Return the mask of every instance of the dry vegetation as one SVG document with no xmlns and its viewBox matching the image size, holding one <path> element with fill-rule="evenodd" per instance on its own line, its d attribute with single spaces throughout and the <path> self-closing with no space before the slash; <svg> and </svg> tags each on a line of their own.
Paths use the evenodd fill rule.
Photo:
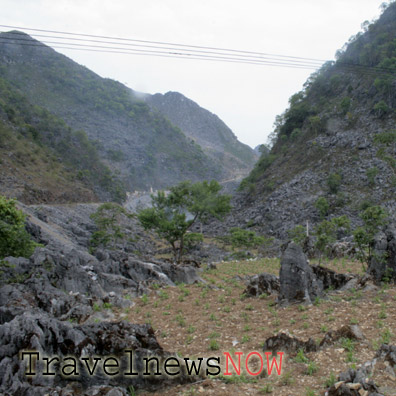
<svg viewBox="0 0 396 396">
<path fill-rule="evenodd" d="M 381 343 L 394 343 L 396 339 L 396 288 L 388 285 L 370 291 L 352 290 L 343 293 L 333 292 L 325 299 L 317 300 L 313 306 L 294 305 L 280 309 L 276 304 L 276 297 L 263 295 L 258 298 L 247 298 L 242 294 L 245 287 L 244 277 L 262 272 L 279 273 L 279 259 L 261 259 L 254 261 L 226 262 L 217 264 L 217 270 L 203 270 L 202 277 L 207 283 L 163 288 L 153 287 L 151 292 L 137 300 L 134 307 L 117 315 L 134 323 L 150 323 L 154 327 L 156 335 L 164 350 L 175 352 L 182 357 L 196 358 L 200 357 L 223 356 L 223 352 L 243 351 L 245 357 L 251 351 L 261 351 L 265 340 L 281 331 L 288 332 L 304 340 L 311 338 L 319 342 L 327 331 L 338 329 L 345 324 L 359 324 L 367 340 L 361 343 L 344 338 L 332 346 L 313 353 L 285 357 L 280 378 L 275 372 L 270 377 L 246 375 L 208 379 L 194 384 L 165 389 L 155 393 L 135 392 L 143 396 L 212 394 L 216 395 L 249 395 L 272 394 L 281 396 L 292 395 L 304 395 L 311 396 L 324 394 L 326 384 L 333 383 L 339 373 L 372 359 Z M 373 378 L 386 395 L 396 395 L 396 380 L 388 377 L 381 362 L 376 367 Z M 361 272 L 361 264 L 343 259 L 326 263 L 327 266 L 339 272 Z"/>
</svg>

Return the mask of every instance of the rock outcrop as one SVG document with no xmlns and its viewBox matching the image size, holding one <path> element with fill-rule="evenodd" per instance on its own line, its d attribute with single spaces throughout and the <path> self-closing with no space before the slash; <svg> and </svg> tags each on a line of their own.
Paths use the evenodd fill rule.
<svg viewBox="0 0 396 396">
<path fill-rule="evenodd" d="M 312 303 L 316 298 L 321 296 L 323 292 L 323 286 L 318 281 L 303 252 L 301 247 L 290 241 L 281 258 L 280 281 L 280 288 L 279 301 L 290 302 Z"/>
<path fill-rule="evenodd" d="M 0 394 L 26 395 L 63 394 L 95 395 L 97 391 L 102 395 L 127 395 L 127 389 L 130 385 L 136 389 L 153 389 L 173 382 L 182 383 L 195 378 L 183 374 L 173 377 L 165 375 L 151 376 L 142 374 L 143 359 L 147 356 L 154 356 L 162 360 L 171 357 L 170 353 L 163 351 L 156 339 L 151 326 L 131 324 L 123 321 L 111 322 L 116 319 L 110 308 L 127 308 L 134 304 L 132 298 L 146 292 L 149 284 L 173 285 L 177 282 L 192 283 L 200 280 L 193 266 L 180 267 L 168 262 L 143 260 L 132 254 L 133 244 L 123 250 L 97 250 L 94 256 L 88 252 L 89 237 L 93 229 L 89 216 L 93 209 L 88 205 L 69 206 L 24 208 L 29 213 L 28 228 L 31 233 L 43 246 L 36 249 L 30 258 L 7 257 L 2 263 L 0 279 Z M 90 358 L 101 357 L 105 360 L 111 356 L 119 361 L 120 376 L 109 375 L 101 369 L 91 375 L 84 367 L 84 357 Z M 29 362 L 22 358 L 22 351 L 33 351 L 43 357 L 56 357 L 61 361 L 50 366 L 56 375 L 42 375 L 46 365 L 42 361 L 37 364 L 37 374 L 30 376 L 25 375 Z M 79 366 L 78 375 L 72 377 L 62 374 L 62 363 L 69 357 L 75 358 Z M 136 369 L 140 374 L 135 376 L 121 375 L 127 370 L 127 350 L 133 351 Z"/>
<path fill-rule="evenodd" d="M 371 260 L 368 267 L 368 273 L 372 275 L 374 279 L 378 282 L 391 280 L 396 281 L 396 230 L 394 226 L 388 226 L 385 231 L 378 233 L 375 238 Z"/>
</svg>

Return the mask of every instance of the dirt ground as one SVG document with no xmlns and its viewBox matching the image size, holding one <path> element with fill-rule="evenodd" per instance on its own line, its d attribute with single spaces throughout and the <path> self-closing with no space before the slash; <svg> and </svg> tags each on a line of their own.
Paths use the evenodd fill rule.
<svg viewBox="0 0 396 396">
<path fill-rule="evenodd" d="M 270 377 L 264 375 L 252 376 L 245 371 L 242 376 L 218 376 L 189 384 L 169 388 L 153 393 L 136 391 L 135 394 L 143 396 L 204 395 L 255 395 L 270 394 L 282 396 L 307 396 L 324 395 L 326 386 L 334 382 L 338 374 L 352 367 L 356 367 L 373 358 L 381 343 L 394 343 L 396 339 L 396 290 L 394 286 L 384 285 L 369 291 L 351 290 L 342 293 L 332 292 L 326 298 L 318 300 L 312 306 L 296 305 L 281 308 L 276 305 L 276 297 L 263 295 L 257 298 L 243 296 L 246 276 L 266 272 L 279 275 L 279 259 L 260 259 L 247 261 L 217 263 L 217 269 L 203 270 L 201 275 L 206 283 L 163 288 L 153 287 L 150 293 L 138 299 L 134 307 L 121 312 L 117 316 L 135 323 L 150 323 L 155 330 L 156 337 L 164 350 L 177 353 L 180 357 L 193 359 L 221 356 L 221 363 L 225 361 L 224 352 L 229 352 L 238 361 L 234 352 L 243 352 L 243 358 L 253 351 L 263 354 L 262 346 L 266 339 L 280 332 L 287 332 L 304 340 L 311 338 L 319 343 L 327 331 L 336 330 L 347 324 L 358 324 L 366 339 L 361 342 L 344 339 L 317 352 L 295 356 L 284 356 L 282 363 L 282 374 L 278 376 L 275 369 Z M 396 380 L 386 373 L 384 363 L 378 362 L 372 378 L 387 396 L 396 396 Z M 323 263 L 328 267 L 340 272 L 362 273 L 361 263 L 343 259 Z M 257 370 L 258 359 L 253 358 L 248 361 L 251 371 Z"/>
</svg>

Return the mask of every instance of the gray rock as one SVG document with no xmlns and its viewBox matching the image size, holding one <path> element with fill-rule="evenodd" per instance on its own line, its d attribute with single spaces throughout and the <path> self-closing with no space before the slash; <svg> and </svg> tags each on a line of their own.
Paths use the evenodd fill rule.
<svg viewBox="0 0 396 396">
<path fill-rule="evenodd" d="M 384 232 L 380 232 L 376 235 L 373 248 L 372 258 L 369 264 L 367 272 L 372 275 L 376 282 L 380 282 L 386 280 L 391 280 L 396 281 L 396 230 L 394 226 L 389 226 Z"/>
<path fill-rule="evenodd" d="M 280 283 L 279 278 L 274 275 L 266 273 L 261 273 L 263 274 L 256 275 L 250 278 L 248 282 L 247 286 L 243 293 L 247 296 L 259 296 L 263 294 L 270 294 L 279 293 L 280 289 Z"/>
<path fill-rule="evenodd" d="M 313 271 L 309 265 L 301 247 L 290 241 L 281 258 L 280 279 L 280 288 L 279 301 L 289 303 L 299 302 L 306 303 L 312 303 L 315 298 L 321 296 L 323 292 L 323 285 L 317 280 Z"/>
</svg>

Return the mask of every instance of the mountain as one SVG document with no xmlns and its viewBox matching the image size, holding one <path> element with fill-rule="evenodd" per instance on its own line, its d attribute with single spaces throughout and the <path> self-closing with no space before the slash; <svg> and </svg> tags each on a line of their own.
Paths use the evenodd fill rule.
<svg viewBox="0 0 396 396">
<path fill-rule="evenodd" d="M 7 196 L 17 198 L 25 203 L 48 202 L 87 202 L 101 200 L 122 201 L 125 195 L 125 189 L 120 181 L 100 159 L 96 147 L 87 137 L 83 131 L 74 131 L 62 120 L 41 107 L 31 104 L 23 94 L 0 76 L 0 191 Z"/>
<path fill-rule="evenodd" d="M 182 180 L 224 179 L 236 173 L 228 170 L 229 163 L 224 163 L 206 155 L 200 145 L 185 135 L 181 129 L 171 123 L 163 114 L 140 99 L 140 95 L 118 82 L 103 78 L 22 32 L 14 31 L 0 34 L 0 78 L 8 84 L 34 108 L 42 109 L 76 133 L 82 135 L 91 148 L 95 150 L 98 159 L 109 172 L 107 179 L 119 180 L 127 191 L 154 188 L 165 188 Z M 93 173 L 93 169 L 87 168 L 86 172 Z"/>
<path fill-rule="evenodd" d="M 328 202 L 327 218 L 347 214 L 356 224 L 359 220 L 359 213 L 370 204 L 383 205 L 394 217 L 396 206 L 396 129 L 396 4 L 391 2 L 377 21 L 365 25 L 364 31 L 351 38 L 342 51 L 337 52 L 337 61 L 327 63 L 309 78 L 302 91 L 292 96 L 289 101 L 290 107 L 276 119 L 276 127 L 273 133 L 273 146 L 269 154 L 264 153 L 249 176 L 240 185 L 241 193 L 236 202 L 236 209 L 228 224 L 246 224 L 281 237 L 287 237 L 287 231 L 295 226 L 316 223 L 323 217 L 317 204 L 318 198 L 323 198 Z"/>
<path fill-rule="evenodd" d="M 163 95 L 159 94 L 145 96 L 144 100 L 153 109 L 157 110 L 183 131 L 184 134 L 201 146 L 205 154 L 213 160 L 219 168 L 225 168 L 226 177 L 230 178 L 247 175 L 258 158 L 257 154 L 248 146 L 240 142 L 231 130 L 218 116 L 201 107 L 195 102 L 176 92 L 169 92 Z"/>
</svg>

